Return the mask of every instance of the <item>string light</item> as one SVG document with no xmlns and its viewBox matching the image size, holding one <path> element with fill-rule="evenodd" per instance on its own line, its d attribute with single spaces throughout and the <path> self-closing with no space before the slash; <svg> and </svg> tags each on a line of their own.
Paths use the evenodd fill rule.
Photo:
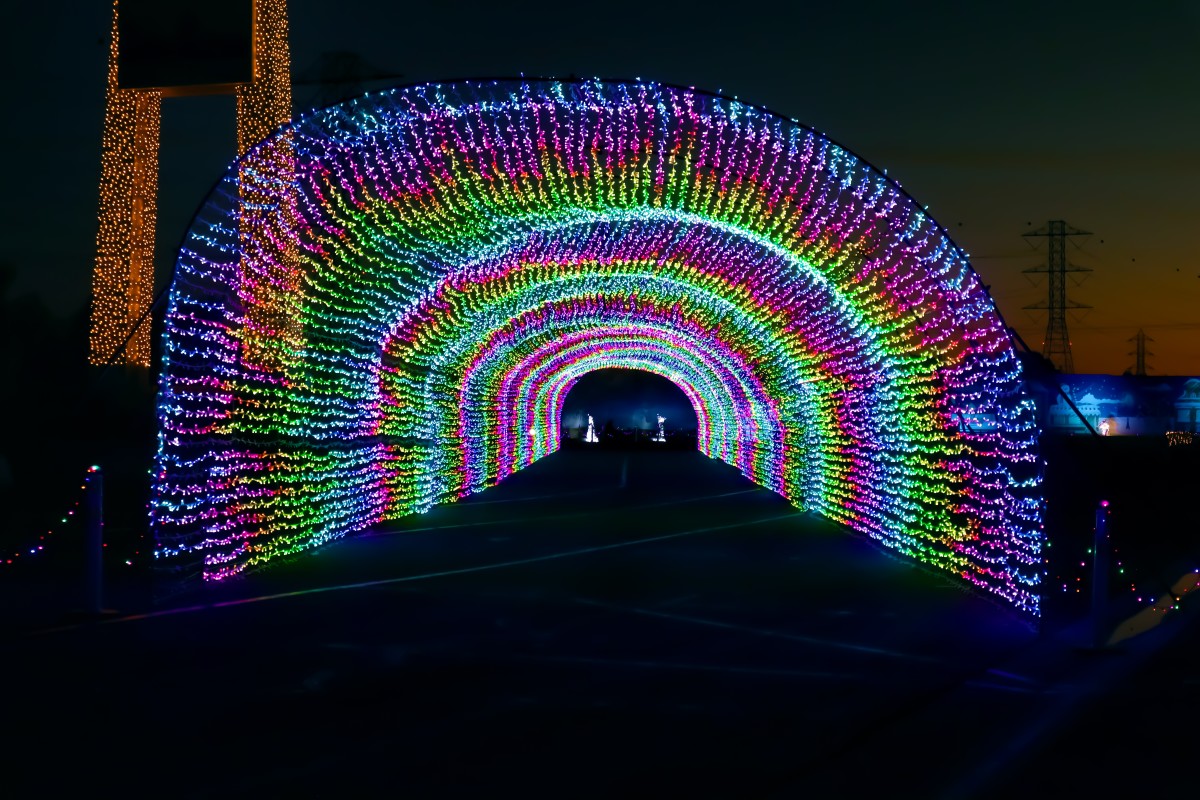
<svg viewBox="0 0 1200 800">
<path fill-rule="evenodd" d="M 1147 585 L 1162 584 L 1160 570 L 1146 568 L 1146 561 L 1139 565 L 1126 563 L 1121 555 L 1121 549 L 1116 542 L 1120 532 L 1119 528 L 1107 536 L 1114 542 L 1110 547 L 1112 566 L 1106 579 L 1113 579 L 1129 591 L 1128 597 L 1135 598 L 1138 603 L 1148 603 L 1156 613 L 1178 610 L 1182 598 L 1196 588 L 1197 583 L 1184 581 L 1176 588 L 1167 586 L 1165 596 L 1146 589 Z M 1077 594 L 1090 593 L 1094 577 L 1095 547 L 1086 547 L 1078 560 L 1070 559 L 1070 564 L 1064 564 L 1059 574 L 1055 576 L 1063 594 Z M 1102 507 L 1107 509 L 1109 505 L 1107 501 L 1102 501 Z M 1193 574 L 1200 574 L 1200 568 L 1192 570 Z"/>
<path fill-rule="evenodd" d="M 55 534 L 64 532 L 67 527 L 81 516 L 80 509 L 84 495 L 88 490 L 91 483 L 91 476 L 98 471 L 98 467 L 92 466 L 87 469 L 82 483 L 78 487 L 79 496 L 69 504 L 68 508 L 58 520 L 57 525 L 38 535 L 36 541 L 31 541 L 24 546 L 10 551 L 7 556 L 0 557 L 0 564 L 7 566 L 15 566 L 33 557 L 43 555 Z"/>
<path fill-rule="evenodd" d="M 160 559 L 200 562 L 211 580 L 482 489 L 559 447 L 562 403 L 575 380 L 592 369 L 622 365 L 661 374 L 684 388 L 700 420 L 699 447 L 806 509 L 830 518 L 1039 616 L 1043 539 L 1038 427 L 1006 329 L 982 283 L 945 232 L 889 179 L 810 128 L 730 99 L 655 84 L 588 82 L 437 83 L 373 94 L 306 116 L 246 153 L 209 198 L 183 244 L 167 316 L 152 520 Z"/>
</svg>

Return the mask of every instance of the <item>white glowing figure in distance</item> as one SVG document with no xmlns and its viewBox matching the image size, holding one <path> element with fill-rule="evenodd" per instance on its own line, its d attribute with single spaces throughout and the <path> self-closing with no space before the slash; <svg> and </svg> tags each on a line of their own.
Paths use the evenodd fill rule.
<svg viewBox="0 0 1200 800">
<path fill-rule="evenodd" d="M 666 442 L 665 433 L 663 425 L 666 420 L 666 418 L 660 415 L 655 415 L 658 423 L 658 428 L 656 436 L 651 440 L 655 442 Z"/>
<path fill-rule="evenodd" d="M 599 441 L 594 428 L 594 421 L 592 415 L 588 414 L 588 425 L 585 437 L 585 442 L 592 443 L 596 443 Z"/>
</svg>

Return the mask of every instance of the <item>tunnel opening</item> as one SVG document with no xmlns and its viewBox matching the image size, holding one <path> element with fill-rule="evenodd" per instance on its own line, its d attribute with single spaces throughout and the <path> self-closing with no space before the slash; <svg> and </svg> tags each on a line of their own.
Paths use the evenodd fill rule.
<svg viewBox="0 0 1200 800">
<path fill-rule="evenodd" d="M 580 377 L 566 396 L 560 418 L 561 443 L 564 448 L 595 449 L 601 448 L 640 451 L 693 450 L 697 449 L 697 414 L 692 402 L 682 389 L 669 379 L 646 370 L 616 367 L 598 368 Z"/>
</svg>

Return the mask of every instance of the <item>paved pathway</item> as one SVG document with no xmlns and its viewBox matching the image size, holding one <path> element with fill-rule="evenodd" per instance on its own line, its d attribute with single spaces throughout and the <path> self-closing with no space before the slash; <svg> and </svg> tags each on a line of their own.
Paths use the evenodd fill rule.
<svg viewBox="0 0 1200 800">
<path fill-rule="evenodd" d="M 725 466 L 694 453 L 563 452 L 542 461 L 486 493 L 218 587 L 203 587 L 147 614 L 13 640 L 1 650 L 8 676 L 7 729 L 20 732 L 8 754 L 20 780 L 69 781 L 81 770 L 95 787 L 181 796 L 357 793 L 370 789 L 413 797 L 466 796 L 608 797 L 653 791 L 660 796 L 769 797 L 889 785 L 910 757 L 923 759 L 903 783 L 928 795 L 969 784 L 973 761 L 946 766 L 946 753 L 961 747 L 987 769 L 986 757 L 968 747 L 976 732 L 999 723 L 981 716 L 1014 701 L 1039 703 L 1049 688 L 1034 667 L 1024 674 L 999 667 L 1038 652 L 1041 640 L 1005 610 L 827 523 L 802 514 Z M 628 485 L 618 486 L 625 458 Z"/>
</svg>

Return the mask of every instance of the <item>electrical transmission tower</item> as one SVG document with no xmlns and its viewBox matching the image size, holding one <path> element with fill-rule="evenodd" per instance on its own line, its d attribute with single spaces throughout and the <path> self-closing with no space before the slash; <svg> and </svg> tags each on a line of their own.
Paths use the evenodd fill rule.
<svg viewBox="0 0 1200 800">
<path fill-rule="evenodd" d="M 1135 355 L 1135 365 L 1133 369 L 1133 374 L 1139 376 L 1143 376 L 1147 375 L 1146 357 L 1154 354 L 1146 351 L 1146 343 L 1154 340 L 1146 335 L 1143 329 L 1139 329 L 1136 335 L 1127 341 L 1136 343 L 1135 351 L 1127 355 Z"/>
<path fill-rule="evenodd" d="M 1046 266 L 1026 269 L 1025 274 L 1048 274 L 1048 295 L 1046 301 L 1025 306 L 1026 310 L 1048 310 L 1048 322 L 1043 344 L 1043 354 L 1064 374 L 1074 373 L 1072 353 L 1066 318 L 1068 309 L 1089 309 L 1089 306 L 1067 299 L 1066 286 L 1067 273 L 1091 273 L 1091 269 L 1070 264 L 1066 257 L 1067 237 L 1087 235 L 1091 233 L 1070 227 L 1064 220 L 1052 220 L 1040 229 L 1022 235 L 1029 237 L 1048 237 L 1048 260 Z"/>
</svg>

